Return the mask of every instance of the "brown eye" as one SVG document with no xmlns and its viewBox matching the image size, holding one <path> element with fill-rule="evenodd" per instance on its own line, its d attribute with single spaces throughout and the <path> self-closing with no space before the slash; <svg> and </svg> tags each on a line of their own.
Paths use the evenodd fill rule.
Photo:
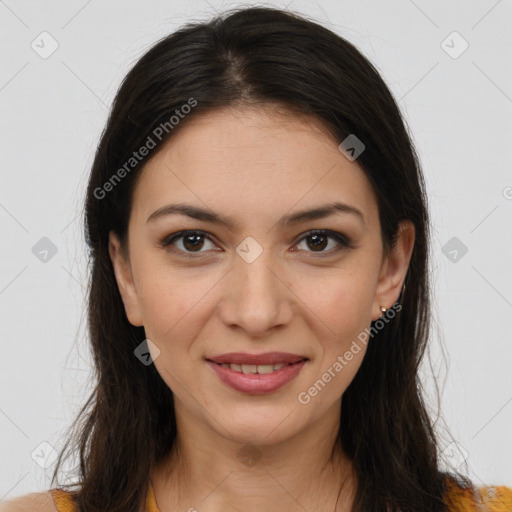
<svg viewBox="0 0 512 512">
<path fill-rule="evenodd" d="M 173 246 L 174 249 L 186 253 L 197 253 L 206 252 L 201 250 L 204 246 L 206 240 L 213 244 L 209 238 L 205 233 L 198 231 L 181 231 L 183 232 L 176 233 L 165 239 L 160 243 L 164 247 Z"/>
<path fill-rule="evenodd" d="M 194 252 L 201 249 L 204 244 L 204 241 L 202 235 L 194 234 L 189 234 L 191 235 L 186 235 L 181 238 L 183 239 L 182 244 L 188 252 L 189 250 Z"/>
<path fill-rule="evenodd" d="M 314 251 L 321 251 L 327 247 L 328 243 L 329 237 L 322 235 L 315 234 L 307 237 L 306 240 L 310 240 L 312 244 L 308 244 L 308 247 L 312 249 Z"/>
<path fill-rule="evenodd" d="M 343 247 L 350 248 L 352 245 L 349 239 L 340 233 L 324 230 L 316 230 L 308 233 L 302 238 L 297 246 L 304 241 L 307 248 L 306 252 L 328 253 L 335 252 Z M 334 242 L 328 250 L 324 250 L 329 246 L 329 240 L 333 240 Z"/>
</svg>

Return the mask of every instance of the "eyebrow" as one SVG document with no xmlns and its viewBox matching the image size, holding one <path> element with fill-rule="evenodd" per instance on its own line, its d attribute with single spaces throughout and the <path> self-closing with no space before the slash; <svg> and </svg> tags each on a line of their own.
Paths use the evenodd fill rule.
<svg viewBox="0 0 512 512">
<path fill-rule="evenodd" d="M 365 224 L 365 219 L 363 213 L 357 208 L 351 205 L 341 202 L 333 202 L 310 209 L 297 212 L 283 216 L 277 223 L 282 227 L 289 226 L 313 220 L 322 219 L 338 213 L 350 214 L 359 219 L 362 224 Z M 147 223 L 162 217 L 170 215 L 184 215 L 199 220 L 209 222 L 227 227 L 232 230 L 236 227 L 236 222 L 229 218 L 201 207 L 181 203 L 179 204 L 169 204 L 157 209 L 147 218 Z"/>
</svg>

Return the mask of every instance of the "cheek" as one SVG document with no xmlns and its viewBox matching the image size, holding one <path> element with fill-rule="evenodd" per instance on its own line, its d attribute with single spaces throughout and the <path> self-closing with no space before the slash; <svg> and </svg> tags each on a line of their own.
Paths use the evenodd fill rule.
<svg viewBox="0 0 512 512">
<path fill-rule="evenodd" d="M 362 363 L 367 347 L 368 338 L 365 330 L 369 328 L 371 321 L 371 310 L 374 294 L 374 285 L 368 273 L 358 272 L 339 272 L 338 275 L 332 275 L 322 281 L 323 286 L 315 288 L 314 292 L 308 295 L 307 305 L 315 314 L 311 317 L 316 325 L 317 338 L 322 346 L 317 373 L 319 378 L 324 382 L 328 382 L 329 392 L 323 395 L 326 398 L 341 395 L 353 379 Z"/>
<path fill-rule="evenodd" d="M 371 309 L 375 293 L 374 284 L 368 273 L 347 271 L 346 269 L 322 274 L 315 277 L 301 277 L 294 288 L 297 294 L 308 308 L 316 317 L 318 322 L 323 323 L 330 337 L 340 338 L 344 339 L 369 325 L 371 321 Z"/>
<path fill-rule="evenodd" d="M 201 320 L 204 316 L 208 308 L 208 295 L 218 280 L 211 276 L 206 275 L 202 278 L 189 270 L 185 271 L 170 267 L 170 265 L 163 265 L 161 261 L 148 261 L 138 266 L 137 293 L 147 336 L 151 339 L 151 335 L 159 345 L 166 346 L 173 340 L 185 340 L 193 338 L 202 324 Z"/>
<path fill-rule="evenodd" d="M 190 346 L 197 335 L 200 325 L 197 316 L 201 309 L 201 304 L 193 291 L 194 287 L 183 285 L 172 276 L 154 271 L 152 275 L 147 274 L 139 290 L 139 295 L 146 337 L 150 339 L 159 349 L 158 357 L 154 361 L 154 365 L 161 377 L 177 396 L 181 396 L 181 390 L 190 385 L 188 379 L 192 374 L 191 369 Z"/>
<path fill-rule="evenodd" d="M 343 289 L 324 293 L 324 302 L 315 304 L 319 309 L 322 321 L 329 329 L 326 335 L 318 338 L 321 346 L 318 364 L 315 370 L 317 379 L 322 382 L 315 388 L 321 390 L 326 386 L 326 392 L 319 393 L 327 404 L 340 397 L 348 387 L 357 373 L 363 361 L 367 348 L 368 338 L 365 331 L 369 326 L 371 321 L 371 311 L 367 293 L 353 291 L 349 292 Z"/>
<path fill-rule="evenodd" d="M 143 285 L 140 286 L 138 294 L 145 326 L 146 330 L 150 329 L 154 332 L 161 333 L 172 328 L 184 314 L 183 310 L 185 306 L 184 301 L 178 300 L 178 295 L 175 288 L 168 285 L 168 279 L 157 278 L 148 276 L 143 278 Z"/>
</svg>

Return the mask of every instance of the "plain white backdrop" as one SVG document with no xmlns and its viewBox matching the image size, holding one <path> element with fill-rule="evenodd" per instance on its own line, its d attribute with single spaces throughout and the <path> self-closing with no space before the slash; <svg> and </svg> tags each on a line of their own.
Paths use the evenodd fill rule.
<svg viewBox="0 0 512 512">
<path fill-rule="evenodd" d="M 147 0 L 86 0 L 50 1 L 0 0 L 0 231 L 0 325 L 2 329 L 0 367 L 0 500 L 49 488 L 55 451 L 61 448 L 65 431 L 92 389 L 84 302 L 87 272 L 82 223 L 82 202 L 90 165 L 113 98 L 124 75 L 149 46 L 185 22 L 209 18 L 218 11 L 255 2 Z M 512 122 L 512 4 L 510 0 L 452 1 L 400 0 L 294 1 L 258 3 L 284 7 L 309 15 L 355 44 L 376 66 L 393 93 L 413 135 L 427 183 L 433 228 L 432 265 L 433 306 L 432 367 L 440 382 L 442 417 L 457 443 L 441 432 L 440 442 L 450 463 L 457 468 L 466 461 L 468 476 L 479 485 L 512 485 Z M 428 359 L 423 369 L 426 389 L 434 409 L 436 404 Z M 449 363 L 443 362 L 443 346 Z"/>
</svg>

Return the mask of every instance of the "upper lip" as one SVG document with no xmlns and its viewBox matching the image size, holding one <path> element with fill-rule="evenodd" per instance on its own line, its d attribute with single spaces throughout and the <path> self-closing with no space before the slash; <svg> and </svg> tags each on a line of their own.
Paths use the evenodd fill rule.
<svg viewBox="0 0 512 512">
<path fill-rule="evenodd" d="M 302 355 L 282 352 L 269 352 L 257 354 L 244 353 L 240 352 L 233 352 L 231 353 L 227 353 L 212 357 L 208 357 L 207 360 L 220 364 L 224 363 L 231 364 L 245 364 L 262 365 L 286 363 L 292 364 L 308 358 Z"/>
</svg>

